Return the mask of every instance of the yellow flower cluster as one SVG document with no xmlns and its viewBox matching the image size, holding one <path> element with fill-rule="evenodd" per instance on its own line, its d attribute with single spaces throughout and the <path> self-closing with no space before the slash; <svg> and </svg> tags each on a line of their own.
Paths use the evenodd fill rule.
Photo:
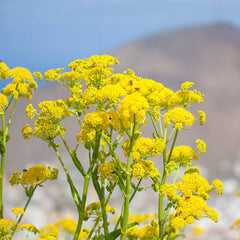
<svg viewBox="0 0 240 240">
<path fill-rule="evenodd" d="M 198 155 L 196 154 L 194 150 L 190 149 L 192 148 L 188 146 L 176 146 L 178 147 L 174 147 L 171 155 L 171 159 L 169 160 L 173 161 L 181 166 L 187 167 L 185 166 L 191 165 L 191 163 L 192 159 L 197 160 L 199 159 Z M 169 158 L 170 152 L 167 154 L 167 158 Z"/>
<path fill-rule="evenodd" d="M 9 219 L 0 219 L 0 239 L 4 240 L 6 239 L 10 239 L 13 232 L 17 226 L 17 224 L 13 221 Z"/>
<path fill-rule="evenodd" d="M 72 235 L 75 231 L 77 226 L 77 222 L 69 218 L 66 218 L 62 219 L 55 224 L 59 229 L 66 231 L 69 233 L 72 233 Z"/>
<path fill-rule="evenodd" d="M 8 100 L 7 96 L 4 95 L 0 93 L 0 114 L 1 114 L 5 113 L 3 112 L 5 107 L 9 106 L 8 105 Z"/>
<path fill-rule="evenodd" d="M 203 99 L 204 95 L 200 92 L 196 90 L 190 90 L 188 89 L 195 85 L 194 84 L 193 82 L 186 82 L 181 85 L 181 90 L 176 93 L 176 94 L 181 100 L 181 105 L 185 106 L 191 106 L 192 103 L 199 103 L 203 101 Z"/>
<path fill-rule="evenodd" d="M 181 108 L 177 107 L 179 108 L 174 108 L 165 113 L 164 118 L 164 123 L 167 127 L 168 126 L 171 124 L 173 124 L 173 127 L 179 130 L 185 127 L 190 127 L 192 124 L 194 120 L 194 117 L 190 112 L 183 108 Z"/>
<path fill-rule="evenodd" d="M 131 213 L 129 216 L 129 222 L 134 222 L 141 223 L 145 221 L 150 219 L 154 219 L 155 217 L 155 215 L 151 214 L 141 214 Z"/>
<path fill-rule="evenodd" d="M 200 125 L 203 125 L 205 123 L 206 119 L 206 115 L 204 111 L 198 111 L 199 115 L 198 120 L 199 118 Z"/>
<path fill-rule="evenodd" d="M 153 220 L 151 224 L 150 225 L 146 225 L 142 227 L 139 229 L 135 226 L 128 229 L 127 232 L 127 238 L 131 240 L 131 239 L 136 240 L 136 239 L 145 240 L 151 239 L 152 240 L 158 240 L 159 238 L 159 227 L 157 221 Z"/>
<path fill-rule="evenodd" d="M 56 225 L 50 224 L 48 225 L 47 225 L 41 228 L 40 230 L 40 234 L 41 238 L 47 238 L 48 236 L 55 237 L 56 240 L 59 234 L 59 230 Z"/>
<path fill-rule="evenodd" d="M 46 82 L 49 81 L 57 81 L 60 75 L 63 70 L 63 68 L 59 68 L 55 69 L 51 69 L 44 73 L 44 77 Z"/>
<path fill-rule="evenodd" d="M 40 234 L 40 238 L 36 239 L 39 240 L 57 240 L 61 235 L 61 233 L 64 233 L 66 236 L 66 232 L 71 235 L 74 234 L 77 226 L 77 222 L 70 218 L 64 218 L 54 223 L 56 224 L 49 224 L 44 226 L 39 230 L 36 232 Z M 86 239 L 88 236 L 88 234 L 86 230 L 84 229 L 82 230 L 81 230 L 79 235 L 78 238 L 79 240 L 82 239 Z"/>
<path fill-rule="evenodd" d="M 35 233 L 33 234 L 40 233 L 40 232 L 34 225 L 30 224 L 22 224 L 22 225 L 18 227 L 22 230 L 26 229 L 30 232 Z"/>
<path fill-rule="evenodd" d="M 33 89 L 36 90 L 37 90 L 37 84 L 34 80 L 33 76 L 32 75 L 27 69 L 19 67 L 17 67 L 8 71 L 9 77 L 13 79 L 13 82 L 9 83 L 6 87 L 2 89 L 2 93 L 7 96 L 12 96 L 16 99 L 20 97 L 21 98 L 23 97 L 28 99 L 29 101 L 31 98 L 33 93 Z"/>
<path fill-rule="evenodd" d="M 67 118 L 72 116 L 72 113 L 70 112 L 68 107 L 66 103 L 62 100 L 59 100 L 55 101 L 46 101 L 39 103 L 38 107 L 42 111 L 38 114 L 36 109 L 31 104 L 27 106 L 26 111 L 27 116 L 31 119 L 35 117 L 35 115 L 36 115 L 40 115 L 39 116 L 36 120 L 34 125 L 35 129 L 33 133 L 32 130 L 29 126 L 30 125 L 25 125 L 22 130 L 22 134 L 25 139 L 30 139 L 31 134 L 32 135 L 45 139 L 50 140 L 48 139 L 53 139 L 57 136 L 58 136 L 60 131 L 65 132 L 65 128 L 61 126 L 60 125 L 60 121 Z"/>
<path fill-rule="evenodd" d="M 157 180 L 159 179 L 161 175 L 160 174 L 158 171 L 158 169 L 154 167 L 154 162 L 145 160 L 141 160 L 141 161 L 136 162 L 132 164 L 131 165 L 131 170 L 130 170 L 133 177 L 137 179 L 147 178 L 148 177 L 153 178 Z"/>
<path fill-rule="evenodd" d="M 84 215 L 84 219 L 85 221 L 89 219 L 89 217 L 94 216 L 99 216 L 101 213 L 101 205 L 99 201 L 98 202 L 94 202 L 88 205 L 85 210 Z M 105 211 L 113 214 L 117 211 L 116 210 L 108 205 L 107 204 Z"/>
<path fill-rule="evenodd" d="M 10 71 L 6 64 L 5 63 L 0 61 L 0 80 L 3 80 L 9 78 L 9 71 Z"/>
<path fill-rule="evenodd" d="M 146 116 L 146 111 L 149 110 L 150 107 L 145 97 L 144 97 L 139 93 L 134 93 L 129 95 L 128 95 L 120 102 L 118 110 L 119 110 L 120 117 L 125 128 L 127 129 L 129 128 L 131 124 L 130 125 L 131 121 L 133 123 L 135 118 L 136 123 L 140 124 L 140 125 L 144 123 Z"/>
<path fill-rule="evenodd" d="M 116 173 L 116 169 L 113 162 L 107 162 L 107 161 L 99 165 L 98 170 L 99 178 L 100 180 L 107 179 L 105 180 L 116 182 L 118 178 L 117 177 Z"/>
<path fill-rule="evenodd" d="M 11 176 L 9 180 L 9 181 L 12 186 L 15 185 L 21 184 L 24 185 L 35 185 L 40 184 L 48 180 L 53 180 L 57 179 L 58 175 L 58 169 L 54 167 L 51 169 L 49 166 L 48 168 L 43 165 L 39 165 L 31 167 L 27 170 L 24 170 L 23 173 L 19 172 L 14 172 Z"/>
<path fill-rule="evenodd" d="M 186 170 L 184 175 L 181 180 L 175 184 L 164 184 L 160 189 L 159 194 L 163 196 L 167 196 L 169 200 L 175 202 L 175 207 L 176 212 L 170 222 L 171 226 L 175 231 L 179 228 L 184 228 L 184 224 L 191 224 L 203 217 L 207 217 L 211 219 L 216 222 L 218 221 L 218 216 L 217 212 L 213 209 L 208 207 L 206 200 L 209 199 L 209 195 L 213 190 L 217 191 L 218 196 L 223 193 L 223 186 L 221 181 L 217 179 L 213 181 L 211 186 L 206 179 L 200 176 L 200 171 L 195 167 Z"/>
<path fill-rule="evenodd" d="M 24 214 L 24 210 L 21 208 L 13 208 L 12 210 L 13 214 L 17 216 L 19 214 Z"/>
<path fill-rule="evenodd" d="M 141 159 L 141 158 L 152 157 L 157 156 L 161 154 L 165 148 L 165 141 L 161 138 L 156 138 L 152 139 L 148 138 L 140 137 L 134 141 L 134 143 L 132 151 L 132 157 L 134 161 L 137 161 Z M 129 151 L 129 144 L 130 142 L 128 138 L 122 145 L 122 147 L 124 151 L 124 155 L 127 156 Z"/>
</svg>

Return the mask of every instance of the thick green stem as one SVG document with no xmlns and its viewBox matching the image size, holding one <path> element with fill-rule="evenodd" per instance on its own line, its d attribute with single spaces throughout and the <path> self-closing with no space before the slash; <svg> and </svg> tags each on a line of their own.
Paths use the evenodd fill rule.
<svg viewBox="0 0 240 240">
<path fill-rule="evenodd" d="M 4 115 L 1 115 L 2 125 L 2 129 L 1 144 L 0 149 L 1 147 L 1 161 L 0 178 L 0 219 L 4 218 L 3 217 L 3 178 L 4 174 L 5 158 L 6 139 L 5 119 Z"/>
<path fill-rule="evenodd" d="M 14 106 L 12 111 L 6 128 L 5 123 L 5 118 L 4 114 L 1 114 L 2 129 L 2 133 L 0 141 L 1 160 L 0 177 L 0 219 L 3 218 L 3 181 L 4 177 L 5 161 L 5 156 L 6 148 L 7 136 L 9 132 L 11 121 L 15 112 L 17 103 L 17 100 L 15 100 Z M 7 107 L 8 108 L 10 103 L 12 102 L 12 98 L 10 101 L 10 102 Z"/>
<path fill-rule="evenodd" d="M 77 240 L 81 230 L 83 221 L 85 208 L 86 204 L 86 202 L 88 190 L 90 180 L 90 176 L 88 175 L 86 175 L 85 178 L 83 192 L 81 204 L 81 206 L 79 210 L 78 223 L 74 236 L 73 240 Z"/>
<path fill-rule="evenodd" d="M 107 236 L 108 232 L 108 223 L 106 209 L 106 204 L 107 206 L 105 199 L 105 184 L 103 179 L 102 184 L 102 189 L 101 187 L 102 195 L 101 193 L 102 199 L 100 199 L 102 213 L 103 223 L 104 235 Z"/>
</svg>

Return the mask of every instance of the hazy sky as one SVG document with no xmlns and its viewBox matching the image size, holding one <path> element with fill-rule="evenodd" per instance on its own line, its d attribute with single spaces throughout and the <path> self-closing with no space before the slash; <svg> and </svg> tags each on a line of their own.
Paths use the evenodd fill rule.
<svg viewBox="0 0 240 240">
<path fill-rule="evenodd" d="M 11 68 L 18 66 L 25 67 L 32 71 L 39 71 L 43 72 L 50 68 L 61 67 L 66 67 L 68 63 L 78 58 L 88 57 L 94 54 L 99 54 L 108 53 L 112 50 L 127 43 L 138 39 L 161 31 L 165 31 L 180 27 L 203 24 L 207 24 L 215 22 L 222 21 L 234 24 L 240 27 L 240 1 L 220 0 L 210 0 L 206 1 L 202 0 L 183 1 L 153 0 L 20 0 L 0 0 L 0 59 L 3 61 Z"/>
</svg>

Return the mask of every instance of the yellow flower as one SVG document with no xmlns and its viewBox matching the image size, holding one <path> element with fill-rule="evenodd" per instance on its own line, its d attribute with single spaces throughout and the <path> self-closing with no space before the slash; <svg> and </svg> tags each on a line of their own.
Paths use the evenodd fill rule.
<svg viewBox="0 0 240 240">
<path fill-rule="evenodd" d="M 161 187 L 159 191 L 159 195 L 162 196 L 167 196 L 170 201 L 175 195 L 176 193 L 176 186 L 174 184 L 166 183 L 165 185 L 164 183 Z"/>
<path fill-rule="evenodd" d="M 187 90 L 195 85 L 193 82 L 186 81 L 186 83 L 185 81 L 182 85 L 181 83 L 181 89 L 183 90 Z"/>
<path fill-rule="evenodd" d="M 155 215 L 151 214 L 141 214 L 131 213 L 129 216 L 128 221 L 131 222 L 135 222 L 140 223 L 145 221 L 151 219 L 155 218 Z"/>
<path fill-rule="evenodd" d="M 26 116 L 27 114 L 28 118 L 33 119 L 34 118 L 36 113 L 37 113 L 37 111 L 35 108 L 34 109 L 32 104 L 29 104 L 26 108 Z"/>
<path fill-rule="evenodd" d="M 179 228 L 183 229 L 184 227 L 184 219 L 182 217 L 178 217 L 178 216 L 174 218 L 171 220 L 171 226 L 176 230 L 180 229 Z"/>
<path fill-rule="evenodd" d="M 171 123 L 175 126 L 173 127 L 179 130 L 183 128 L 184 126 L 189 127 L 191 126 L 194 120 L 194 116 L 189 112 L 183 108 L 176 108 L 169 110 L 164 116 L 164 124 L 167 126 L 171 124 Z"/>
<path fill-rule="evenodd" d="M 140 240 L 144 240 L 148 239 L 155 240 L 159 239 L 159 228 L 157 224 L 157 226 L 153 225 L 147 225 L 141 228 L 137 231 L 137 236 Z"/>
<path fill-rule="evenodd" d="M 0 61 L 0 80 L 1 80 L 9 78 L 9 72 L 10 70 L 9 69 L 5 63 Z"/>
<path fill-rule="evenodd" d="M 206 143 L 203 141 L 199 139 L 198 138 L 195 142 L 197 143 L 196 151 L 200 152 L 198 153 L 201 154 L 202 154 L 206 152 Z"/>
<path fill-rule="evenodd" d="M 133 93 L 133 94 L 128 95 L 120 102 L 118 110 L 119 110 L 120 117 L 125 128 L 127 129 L 130 127 L 130 123 L 133 123 L 134 114 L 135 116 L 136 123 L 141 124 L 143 124 L 146 116 L 146 112 L 149 108 L 149 105 L 146 99 L 141 94 L 137 93 Z"/>
<path fill-rule="evenodd" d="M 31 224 L 23 224 L 19 227 L 22 231 L 25 227 L 29 232 L 33 232 L 34 234 L 39 233 L 41 232 L 33 225 Z"/>
<path fill-rule="evenodd" d="M 69 72 L 62 73 L 62 74 L 58 76 L 58 80 L 60 80 L 68 85 L 72 86 L 76 85 L 74 84 L 83 76 L 80 73 L 73 71 Z"/>
<path fill-rule="evenodd" d="M 17 216 L 19 214 L 24 214 L 24 210 L 21 208 L 13 208 L 12 210 L 13 214 Z"/>
<path fill-rule="evenodd" d="M 170 160 L 168 164 L 166 164 L 165 169 L 167 176 L 170 175 L 179 168 L 176 163 L 177 162 L 171 161 Z"/>
<path fill-rule="evenodd" d="M 96 93 L 96 98 L 99 100 L 107 100 L 109 103 L 110 108 L 113 104 L 114 105 L 120 101 L 120 97 L 125 97 L 126 95 L 126 94 L 125 90 L 121 87 L 117 85 L 107 85 L 98 90 L 97 95 Z"/>
<path fill-rule="evenodd" d="M 66 218 L 62 219 L 56 223 L 56 226 L 60 229 L 61 229 L 70 233 L 74 233 L 76 229 L 77 223 L 77 222 L 69 218 Z"/>
<path fill-rule="evenodd" d="M 35 72 L 34 71 L 33 76 L 39 80 L 40 82 L 43 78 L 43 77 L 41 73 L 39 72 Z"/>
<path fill-rule="evenodd" d="M 86 115 L 85 114 L 84 120 L 82 126 L 83 130 L 85 128 L 89 128 L 97 130 L 98 129 L 107 130 L 109 127 L 110 121 L 109 123 L 109 118 L 107 113 L 103 111 L 98 111 L 90 113 Z"/>
<path fill-rule="evenodd" d="M 97 88 L 96 88 L 91 85 L 88 86 L 88 87 L 83 93 L 80 100 L 81 105 L 85 108 L 89 108 L 90 104 L 95 104 L 96 102 L 96 100 Z"/>
<path fill-rule="evenodd" d="M 99 216 L 101 213 L 101 205 L 99 201 L 98 202 L 94 202 L 88 205 L 85 210 L 84 215 L 84 219 L 85 221 L 89 219 L 89 217 L 94 216 Z M 116 210 L 108 205 L 106 207 L 106 212 L 109 212 L 113 214 L 117 211 Z"/>
<path fill-rule="evenodd" d="M 170 89 L 166 88 L 162 86 L 163 87 L 160 87 L 147 96 L 147 99 L 150 105 L 153 106 L 157 106 L 159 107 L 168 109 L 171 108 L 178 106 L 181 99 Z"/>
<path fill-rule="evenodd" d="M 100 164 L 98 168 L 99 179 L 101 180 L 105 179 L 109 181 L 113 181 L 116 182 L 118 178 L 116 174 L 116 169 L 113 162 L 105 162 L 101 164 Z"/>
<path fill-rule="evenodd" d="M 17 223 L 13 222 L 12 220 L 6 219 L 0 219 L 0 235 L 1 239 L 5 240 L 6 239 L 11 239 L 11 236 L 13 232 L 16 228 L 17 227 Z"/>
<path fill-rule="evenodd" d="M 132 157 L 134 161 L 137 161 L 141 159 L 142 158 L 158 156 L 159 155 L 164 151 L 165 147 L 165 142 L 162 138 L 158 138 L 150 139 L 151 138 L 138 137 L 134 142 L 132 150 Z M 127 139 L 122 145 L 122 147 L 124 151 L 124 155 L 127 156 L 129 151 L 129 139 Z"/>
<path fill-rule="evenodd" d="M 39 109 L 42 109 L 39 115 L 41 116 L 39 117 L 45 117 L 61 120 L 73 115 L 69 111 L 68 105 L 67 107 L 66 103 L 62 100 L 60 99 L 56 101 L 44 101 L 39 103 L 38 106 Z M 34 113 L 34 109 L 32 108 L 29 109 L 32 110 Z"/>
<path fill-rule="evenodd" d="M 176 183 L 177 189 L 185 196 L 189 197 L 193 195 L 194 194 L 198 194 L 199 196 L 203 195 L 205 198 L 205 195 L 208 199 L 209 197 L 207 194 L 211 192 L 212 188 L 209 184 L 207 180 L 203 177 L 200 176 L 199 173 L 195 172 L 191 173 L 187 173 L 182 177 L 181 181 Z"/>
<path fill-rule="evenodd" d="M 46 238 L 49 239 L 47 238 L 50 234 L 53 237 L 57 238 L 57 237 L 59 233 L 59 228 L 58 230 L 57 226 L 50 224 L 48 225 L 47 225 L 41 228 L 40 231 L 40 235 L 42 238 Z"/>
<path fill-rule="evenodd" d="M 12 186 L 17 185 L 21 183 L 21 179 L 20 175 L 21 177 L 21 172 L 14 172 L 13 174 L 12 172 L 11 178 L 10 176 L 9 182 Z"/>
<path fill-rule="evenodd" d="M 43 165 L 38 165 L 36 166 L 30 167 L 28 170 L 23 172 L 21 179 L 21 183 L 24 185 L 28 185 L 28 184 L 32 185 L 36 185 L 40 183 L 44 182 L 49 179 L 49 180 L 53 180 L 57 178 L 58 172 L 59 171 L 55 168 L 51 169 L 46 167 Z"/>
<path fill-rule="evenodd" d="M 152 161 L 142 160 L 135 163 L 131 164 L 131 170 L 130 170 L 133 177 L 137 179 L 146 178 L 149 176 L 150 178 L 154 178 L 158 179 L 160 178 L 160 174 L 157 169 L 157 168 L 154 167 L 154 163 Z"/>
<path fill-rule="evenodd" d="M 9 75 L 13 80 L 13 82 L 9 84 L 4 88 L 2 89 L 2 93 L 7 96 L 13 96 L 16 100 L 19 96 L 21 98 L 23 97 L 28 99 L 26 100 L 30 100 L 32 96 L 33 92 L 33 88 L 35 90 L 37 90 L 37 84 L 34 80 L 32 75 L 27 69 L 19 67 L 18 67 L 9 71 Z"/>
<path fill-rule="evenodd" d="M 181 85 L 181 90 L 176 93 L 177 96 L 181 99 L 180 104 L 185 106 L 191 106 L 192 103 L 199 103 L 203 101 L 203 99 L 204 95 L 200 92 L 196 90 L 190 90 L 188 89 L 195 85 L 194 84 L 193 82 L 186 82 Z"/>
<path fill-rule="evenodd" d="M 203 125 L 205 123 L 206 119 L 206 115 L 204 111 L 198 111 L 199 115 L 198 120 L 199 118 L 200 125 Z"/>
<path fill-rule="evenodd" d="M 194 233 L 199 234 L 205 233 L 204 232 L 204 231 L 202 227 L 197 226 L 193 228 Z"/>
<path fill-rule="evenodd" d="M 32 135 L 32 128 L 28 126 L 30 125 L 28 124 L 26 125 L 22 128 L 22 135 L 24 139 L 29 140 L 30 140 L 30 138 Z"/>
<path fill-rule="evenodd" d="M 49 81 L 57 81 L 59 76 L 63 70 L 63 68 L 58 68 L 55 70 L 56 69 L 51 69 L 44 73 L 44 77 L 46 82 Z"/>
<path fill-rule="evenodd" d="M 7 96 L 4 95 L 0 93 L 0 114 L 3 114 L 4 108 L 8 106 L 8 100 Z"/>
<path fill-rule="evenodd" d="M 192 159 L 197 160 L 198 160 L 198 157 L 192 149 L 188 146 L 176 146 L 178 147 L 174 147 L 172 152 L 170 160 L 173 161 L 181 166 L 186 166 L 191 165 L 191 163 Z M 167 154 L 167 158 L 169 158 L 170 152 Z"/>
<path fill-rule="evenodd" d="M 212 185 L 215 191 L 217 191 L 217 195 L 222 195 L 223 193 L 223 184 L 219 179 L 215 179 L 212 183 Z"/>
</svg>

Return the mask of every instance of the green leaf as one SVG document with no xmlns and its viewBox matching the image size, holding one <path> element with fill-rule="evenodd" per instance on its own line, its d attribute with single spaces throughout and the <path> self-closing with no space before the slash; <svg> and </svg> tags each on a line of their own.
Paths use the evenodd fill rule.
<svg viewBox="0 0 240 240">
<path fill-rule="evenodd" d="M 99 186 L 98 177 L 98 166 L 96 166 L 93 172 L 92 177 L 94 187 L 99 197 L 99 199 L 102 199 L 103 198 L 100 185 Z"/>
<path fill-rule="evenodd" d="M 121 177 L 119 177 L 118 180 L 118 184 L 120 188 L 124 195 L 125 193 L 126 195 L 126 187 Z"/>
</svg>

